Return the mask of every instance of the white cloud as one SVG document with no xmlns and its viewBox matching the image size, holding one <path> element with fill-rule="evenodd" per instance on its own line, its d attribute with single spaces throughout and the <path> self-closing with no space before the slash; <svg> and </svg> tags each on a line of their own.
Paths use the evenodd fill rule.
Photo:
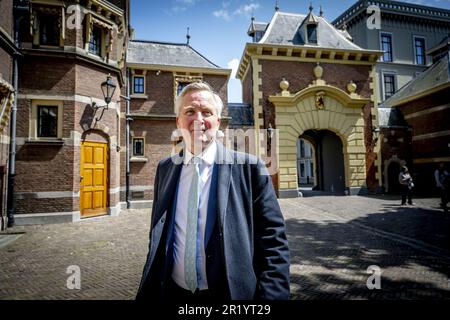
<svg viewBox="0 0 450 320">
<path fill-rule="evenodd" d="M 176 2 L 181 3 L 187 5 L 192 5 L 196 3 L 197 2 L 199 1 L 197 0 L 175 0 Z"/>
<path fill-rule="evenodd" d="M 249 16 L 256 10 L 260 7 L 259 3 L 251 3 L 249 4 L 243 5 L 234 11 L 234 14 L 239 15 Z"/>
<path fill-rule="evenodd" d="M 229 21 L 235 16 L 244 16 L 248 18 L 251 16 L 254 11 L 260 8 L 260 4 L 258 3 L 252 2 L 248 4 L 242 5 L 233 11 L 234 10 L 228 10 L 230 3 L 231 2 L 222 2 L 222 9 L 214 11 L 213 14 L 215 17 L 225 19 L 223 20 Z"/>
<path fill-rule="evenodd" d="M 230 69 L 232 69 L 231 78 L 235 78 L 236 76 L 237 70 L 239 66 L 239 60 L 237 58 L 233 58 L 232 60 L 227 63 L 227 67 Z"/>
<path fill-rule="evenodd" d="M 190 7 L 194 6 L 197 3 L 201 1 L 202 0 L 175 0 L 171 3 L 173 3 L 171 10 L 174 12 L 181 12 L 185 11 Z"/>
<path fill-rule="evenodd" d="M 186 8 L 188 7 L 182 6 L 173 6 L 172 9 L 172 11 L 177 12 L 182 12 L 188 9 Z"/>
<path fill-rule="evenodd" d="M 213 15 L 218 18 L 222 18 L 227 21 L 231 20 L 231 18 L 229 12 L 226 10 L 222 9 L 213 12 Z"/>
</svg>

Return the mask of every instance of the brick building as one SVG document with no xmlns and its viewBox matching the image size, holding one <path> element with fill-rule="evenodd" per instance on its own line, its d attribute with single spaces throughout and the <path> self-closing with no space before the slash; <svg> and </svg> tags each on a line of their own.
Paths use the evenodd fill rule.
<svg viewBox="0 0 450 320">
<path fill-rule="evenodd" d="M 253 106 L 254 114 L 254 127 L 258 136 L 255 141 L 260 141 L 261 129 L 273 127 L 279 130 L 277 169 L 277 173 L 272 176 L 276 188 L 280 197 L 293 197 L 298 196 L 299 179 L 297 170 L 298 140 L 302 138 L 310 142 L 314 146 L 316 188 L 320 190 L 350 194 L 361 193 L 376 189 L 380 180 L 379 163 L 376 154 L 378 145 L 374 142 L 372 130 L 377 124 L 377 118 L 374 109 L 375 64 L 382 52 L 363 49 L 350 41 L 348 33 L 336 29 L 323 17 L 322 12 L 317 17 L 311 6 L 308 14 L 285 13 L 277 10 L 269 23 L 257 22 L 253 20 L 248 32 L 254 42 L 246 44 L 240 63 L 238 74 L 243 86 L 243 102 Z M 256 146 L 257 154 L 263 158 L 269 156 L 269 148 Z"/>
<path fill-rule="evenodd" d="M 83 217 L 105 214 L 117 214 L 120 209 L 119 199 L 120 181 L 120 110 L 122 103 L 120 99 L 120 89 L 124 84 L 125 55 L 128 38 L 129 0 L 116 0 L 112 1 L 98 0 L 62 1 L 57 0 L 37 1 L 25 1 L 24 9 L 14 17 L 19 23 L 19 35 L 20 47 L 23 57 L 19 66 L 19 85 L 17 123 L 16 168 L 14 203 L 16 224 L 75 221 Z M 100 85 L 106 82 L 107 76 L 117 88 L 108 105 Z"/>
<path fill-rule="evenodd" d="M 223 100 L 224 106 L 221 123 L 221 129 L 227 129 L 229 121 L 227 103 L 227 85 L 231 70 L 221 68 L 210 61 L 190 46 L 188 37 L 188 43 L 170 43 L 134 40 L 130 41 L 128 46 L 127 61 L 130 82 L 129 93 L 131 98 L 130 109 L 126 117 L 129 122 L 129 131 L 130 139 L 129 156 L 122 152 L 121 183 L 121 201 L 127 201 L 128 207 L 149 207 L 153 198 L 153 186 L 158 162 L 173 152 L 174 143 L 171 138 L 173 131 L 176 127 L 174 105 L 175 98 L 185 85 L 193 81 L 202 80 L 210 84 Z M 127 130 L 121 130 L 121 139 L 125 142 Z M 122 122 L 124 129 L 126 120 L 122 118 Z M 129 163 L 129 170 L 127 170 L 127 159 Z M 127 171 L 129 181 L 127 188 Z"/>
<path fill-rule="evenodd" d="M 14 35 L 13 2 L 12 1 L 2 1 L 0 13 L 0 230 L 5 229 L 8 223 L 7 212 L 8 182 L 10 138 L 10 118 L 11 110 L 14 104 L 15 91 L 14 86 L 14 68 L 15 60 L 18 56 L 18 49 L 15 44 Z"/>
<path fill-rule="evenodd" d="M 428 51 L 433 63 L 428 69 L 419 75 L 382 104 L 384 108 L 396 111 L 401 114 L 408 128 L 408 135 L 405 140 L 407 149 L 403 151 L 406 156 L 405 164 L 409 165 L 415 182 L 415 190 L 419 193 L 429 195 L 435 191 L 434 171 L 440 162 L 450 165 L 450 102 L 449 98 L 450 92 L 450 39 L 448 35 L 436 46 Z M 390 136 L 387 131 L 384 136 L 386 140 L 382 150 L 385 159 L 389 159 L 385 153 L 392 149 L 392 144 L 388 140 Z"/>
<path fill-rule="evenodd" d="M 346 31 L 351 37 L 354 43 L 364 48 L 384 51 L 376 66 L 377 85 L 375 87 L 375 97 L 379 120 L 381 151 L 381 159 L 380 169 L 382 176 L 380 184 L 385 192 L 398 193 L 398 176 L 401 165 L 416 166 L 417 161 L 426 161 L 423 159 L 435 159 L 434 152 L 429 147 L 435 145 L 426 140 L 421 144 L 417 142 L 417 137 L 413 138 L 417 129 L 418 118 L 401 114 L 406 110 L 412 110 L 417 107 L 410 107 L 392 108 L 392 103 L 382 103 L 397 93 L 406 86 L 418 88 L 414 84 L 419 75 L 430 67 L 433 62 L 433 58 L 427 54 L 430 49 L 438 45 L 444 37 L 450 34 L 450 11 L 442 8 L 388 0 L 359 0 L 333 21 L 333 25 Z M 379 9 L 380 15 L 379 26 L 369 28 L 370 21 L 369 17 L 375 17 L 374 12 L 371 8 L 375 7 Z M 436 127 L 431 118 L 424 122 L 425 118 L 420 119 L 423 129 Z M 432 90 L 433 83 L 420 81 L 423 90 Z M 429 190 L 430 181 L 426 181 L 424 190 Z M 434 166 L 429 162 L 428 167 Z M 424 167 L 423 162 L 419 167 Z"/>
</svg>

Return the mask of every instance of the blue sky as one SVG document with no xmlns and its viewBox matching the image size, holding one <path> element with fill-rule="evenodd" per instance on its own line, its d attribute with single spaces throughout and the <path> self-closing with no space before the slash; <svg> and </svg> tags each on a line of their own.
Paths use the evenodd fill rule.
<svg viewBox="0 0 450 320">
<path fill-rule="evenodd" d="M 233 69 L 237 66 L 242 54 L 246 42 L 251 42 L 251 38 L 246 34 L 253 13 L 257 21 L 269 22 L 274 13 L 275 0 L 156 0 L 131 0 L 131 24 L 135 31 L 135 39 L 182 43 L 186 43 L 186 31 L 189 26 L 191 38 L 190 42 L 191 46 L 220 67 Z M 312 2 L 314 11 L 317 15 L 322 4 L 325 18 L 330 22 L 357 1 L 355 0 L 321 0 Z M 280 11 L 299 13 L 307 13 L 310 2 L 309 0 L 278 0 Z M 231 76 L 229 83 L 228 102 L 241 102 L 241 88 L 240 81 Z M 403 0 L 407 2 L 450 9 L 450 0 Z"/>
</svg>

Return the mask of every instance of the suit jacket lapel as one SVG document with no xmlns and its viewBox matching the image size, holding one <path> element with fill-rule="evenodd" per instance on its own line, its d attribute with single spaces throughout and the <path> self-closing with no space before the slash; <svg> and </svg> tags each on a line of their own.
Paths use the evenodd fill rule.
<svg viewBox="0 0 450 320">
<path fill-rule="evenodd" d="M 164 213 L 166 213 L 171 207 L 173 203 L 176 190 L 182 167 L 182 162 L 170 161 L 167 166 L 167 168 L 160 168 L 168 172 L 160 178 L 163 179 L 161 189 L 159 190 L 160 198 L 158 201 L 158 206 L 155 213 L 155 220 L 153 221 L 158 221 Z"/>
</svg>

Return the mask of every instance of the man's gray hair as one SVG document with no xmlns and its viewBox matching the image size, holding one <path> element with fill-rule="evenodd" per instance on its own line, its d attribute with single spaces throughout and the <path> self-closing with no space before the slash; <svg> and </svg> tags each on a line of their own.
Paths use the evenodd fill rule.
<svg viewBox="0 0 450 320">
<path fill-rule="evenodd" d="M 175 101 L 175 112 L 178 117 L 179 115 L 183 98 L 188 92 L 200 90 L 210 92 L 212 97 L 212 101 L 216 110 L 218 117 L 221 118 L 221 114 L 223 109 L 223 104 L 222 100 L 218 94 L 214 92 L 210 85 L 205 82 L 193 82 L 183 88 L 179 95 L 177 97 Z"/>
</svg>

